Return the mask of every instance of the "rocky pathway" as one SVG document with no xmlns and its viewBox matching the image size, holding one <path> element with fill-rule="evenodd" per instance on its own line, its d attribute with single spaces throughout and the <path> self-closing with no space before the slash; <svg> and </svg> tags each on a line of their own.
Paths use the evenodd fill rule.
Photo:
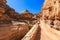
<svg viewBox="0 0 60 40">
<path fill-rule="evenodd" d="M 36 35 L 35 40 L 40 40 L 41 30 L 39 24 L 38 26 L 38 30 Z"/>
</svg>

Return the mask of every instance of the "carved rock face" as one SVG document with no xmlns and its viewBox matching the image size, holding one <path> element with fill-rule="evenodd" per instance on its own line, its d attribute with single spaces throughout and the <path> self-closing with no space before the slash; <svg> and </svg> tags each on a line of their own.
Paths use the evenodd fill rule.
<svg viewBox="0 0 60 40">
<path fill-rule="evenodd" d="M 6 3 L 8 1 L 4 0 L 0 0 L 1 3 Z"/>
<path fill-rule="evenodd" d="M 43 7 L 42 7 L 42 17 L 43 19 L 50 20 L 50 21 L 46 21 L 49 22 L 48 24 L 51 24 L 52 25 L 53 24 L 52 28 L 57 29 L 57 30 L 60 30 L 60 1 L 59 0 L 45 0 Z M 56 20 L 55 20 L 56 19 Z M 52 22 L 51 22 L 52 21 Z M 51 23 L 50 22 L 51 22 Z"/>
<path fill-rule="evenodd" d="M 58 0 L 45 0 L 43 7 L 44 8 L 42 8 L 44 13 L 42 13 L 46 15 L 43 16 L 47 16 L 47 14 L 49 19 L 49 17 L 52 18 L 55 16 L 58 16 L 59 18 L 60 6 L 60 1 Z M 46 12 L 44 12 L 44 11 L 45 11 Z M 48 16 L 48 14 L 49 14 L 49 15 Z M 56 19 L 57 19 L 57 18 L 56 17 Z"/>
<path fill-rule="evenodd" d="M 0 8 L 0 13 L 5 13 L 5 9 L 1 7 Z"/>
</svg>

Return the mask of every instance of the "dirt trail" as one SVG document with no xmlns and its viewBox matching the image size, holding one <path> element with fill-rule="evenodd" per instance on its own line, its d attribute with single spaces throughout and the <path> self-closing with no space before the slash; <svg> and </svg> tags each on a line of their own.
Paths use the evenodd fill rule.
<svg viewBox="0 0 60 40">
<path fill-rule="evenodd" d="M 40 26 L 38 26 L 38 30 L 36 35 L 35 40 L 40 40 L 41 32 Z"/>
<path fill-rule="evenodd" d="M 50 27 L 51 26 L 46 23 L 42 19 L 39 26 L 39 24 L 35 25 L 35 27 L 33 26 L 32 29 L 34 28 L 34 30 L 31 30 L 31 32 L 30 32 L 33 35 L 27 34 L 27 36 L 31 36 L 31 37 L 29 37 L 29 39 L 28 39 L 28 37 L 24 38 L 23 40 L 60 40 L 60 31 L 58 31 Z M 33 32 L 32 31 L 33 31 Z M 28 33 L 29 33 L 29 32 Z"/>
<path fill-rule="evenodd" d="M 60 40 L 60 31 L 58 31 L 50 27 L 50 25 L 49 25 L 43 21 L 41 21 L 41 39 L 39 40 Z"/>
</svg>

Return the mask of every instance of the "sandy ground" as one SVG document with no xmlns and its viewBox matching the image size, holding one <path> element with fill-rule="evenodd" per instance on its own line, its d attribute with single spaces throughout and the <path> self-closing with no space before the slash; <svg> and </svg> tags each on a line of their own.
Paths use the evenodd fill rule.
<svg viewBox="0 0 60 40">
<path fill-rule="evenodd" d="M 41 27 L 41 39 L 39 40 L 60 40 L 60 31 L 58 31 L 52 28 L 47 24 L 45 24 L 42 20 L 40 25 Z"/>
</svg>

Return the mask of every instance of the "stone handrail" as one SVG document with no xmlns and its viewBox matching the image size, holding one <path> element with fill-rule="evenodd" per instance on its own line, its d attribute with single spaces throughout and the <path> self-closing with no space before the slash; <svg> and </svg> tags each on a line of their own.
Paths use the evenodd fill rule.
<svg viewBox="0 0 60 40">
<path fill-rule="evenodd" d="M 34 40 L 38 29 L 38 25 L 36 23 L 32 28 L 21 40 Z"/>
</svg>

